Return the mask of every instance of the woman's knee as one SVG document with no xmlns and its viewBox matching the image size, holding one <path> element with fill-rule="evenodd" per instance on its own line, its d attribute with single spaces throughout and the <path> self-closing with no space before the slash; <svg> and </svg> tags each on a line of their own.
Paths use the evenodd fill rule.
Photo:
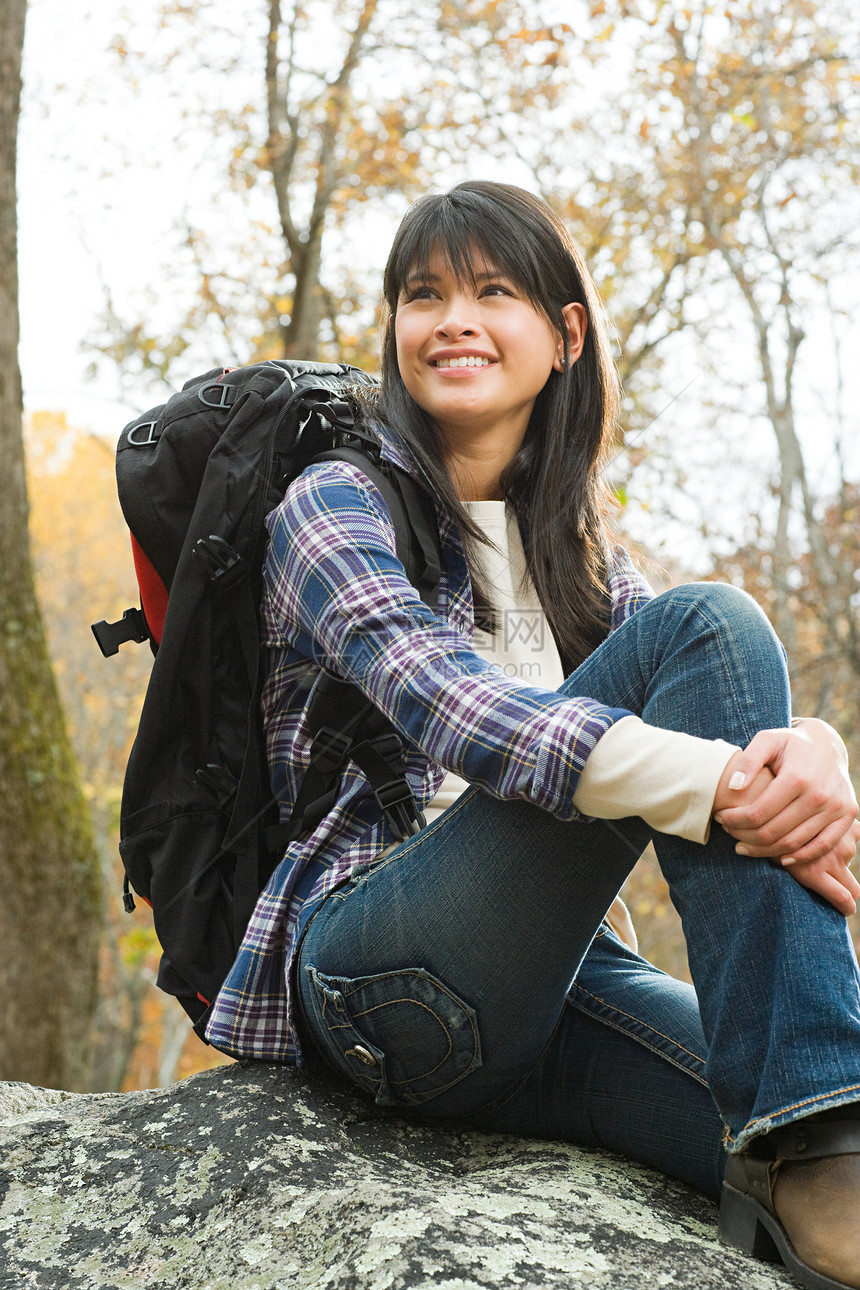
<svg viewBox="0 0 860 1290">
<path fill-rule="evenodd" d="M 693 583 L 674 588 L 652 602 L 657 617 L 643 640 L 651 672 L 649 701 L 653 705 L 650 717 L 656 725 L 677 720 L 670 710 L 681 706 L 687 712 L 690 732 L 706 737 L 721 737 L 744 746 L 758 729 L 786 725 L 790 715 L 790 696 L 785 651 L 762 610 L 748 594 L 737 588 L 721 583 Z M 661 688 L 654 685 L 658 676 L 663 679 Z"/>
<path fill-rule="evenodd" d="M 775 650 L 783 658 L 784 651 L 766 615 L 758 603 L 745 591 L 729 584 L 713 582 L 694 582 L 677 586 L 662 593 L 652 604 L 659 607 L 667 621 L 691 622 L 696 629 L 757 642 Z"/>
<path fill-rule="evenodd" d="M 745 591 L 731 584 L 719 582 L 700 581 L 680 584 L 661 593 L 654 603 L 660 602 L 669 605 L 677 605 L 680 610 L 698 609 L 729 618 L 740 616 L 769 623 L 758 603 Z"/>
</svg>

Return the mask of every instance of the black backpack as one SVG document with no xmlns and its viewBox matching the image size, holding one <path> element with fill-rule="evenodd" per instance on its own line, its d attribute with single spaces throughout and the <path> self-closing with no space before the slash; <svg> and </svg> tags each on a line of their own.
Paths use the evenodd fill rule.
<svg viewBox="0 0 860 1290">
<path fill-rule="evenodd" d="M 125 909 L 135 909 L 131 889 L 150 904 L 163 953 L 157 984 L 182 1002 L 202 1037 L 206 1014 L 233 962 L 258 895 L 290 841 L 306 834 L 336 802 L 342 769 L 351 757 L 362 769 L 395 837 L 405 837 L 423 824 L 405 778 L 402 741 L 385 717 L 354 687 L 323 670 L 316 677 L 310 700 L 311 760 L 290 818 L 282 823 L 270 788 L 262 725 L 259 625 L 266 514 L 280 502 L 289 483 L 312 461 L 332 458 L 354 462 L 385 496 L 395 530 L 398 554 L 412 583 L 434 609 L 439 578 L 439 541 L 432 499 L 412 478 L 381 458 L 377 439 L 355 419 L 348 386 L 373 384 L 371 378 L 354 367 L 283 360 L 208 372 L 123 428 L 117 451 L 118 494 L 131 535 L 142 608 L 127 610 L 119 622 L 93 624 L 103 654 L 114 654 L 125 640 L 150 641 L 155 659 L 124 781 L 120 826 Z"/>
</svg>

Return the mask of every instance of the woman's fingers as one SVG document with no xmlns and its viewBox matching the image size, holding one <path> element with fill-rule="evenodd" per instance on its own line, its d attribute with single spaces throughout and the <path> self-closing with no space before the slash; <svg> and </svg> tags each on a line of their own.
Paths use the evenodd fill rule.
<svg viewBox="0 0 860 1290">
<path fill-rule="evenodd" d="M 795 833 L 799 846 L 839 819 L 851 820 L 857 810 L 850 784 L 835 780 L 829 784 L 811 785 L 794 777 L 786 777 L 781 785 L 778 776 L 754 803 L 719 812 L 717 818 L 724 828 L 740 841 L 754 841 L 756 845 L 766 845 Z M 778 796 L 774 791 L 779 784 Z M 803 829 L 808 822 L 811 827 Z M 798 829 L 806 835 L 801 837 Z"/>
<path fill-rule="evenodd" d="M 718 785 L 713 806 L 714 815 L 720 823 L 726 816 L 733 823 L 735 819 L 747 821 L 746 812 L 758 802 L 764 791 L 773 782 L 775 777 L 767 762 L 776 754 L 777 741 L 764 737 L 779 733 L 768 731 L 758 733 L 744 750 L 734 753 L 727 763 Z"/>
<path fill-rule="evenodd" d="M 838 911 L 847 917 L 855 914 L 860 894 L 860 885 L 845 865 L 829 855 L 807 864 L 792 866 L 788 871 L 793 879 L 806 888 L 815 892 L 832 904 Z"/>
<path fill-rule="evenodd" d="M 734 830 L 727 829 L 739 845 L 735 848 L 739 854 L 755 857 L 793 857 L 798 860 L 808 861 L 816 859 L 830 851 L 849 833 L 856 817 L 849 811 L 830 821 L 824 814 L 803 818 L 798 824 L 794 824 L 794 813 L 785 813 L 760 831 Z"/>
<path fill-rule="evenodd" d="M 860 884 L 848 868 L 860 839 L 857 802 L 848 775 L 844 745 L 825 724 L 813 722 L 805 729 L 763 731 L 756 735 L 742 752 L 732 755 L 721 777 L 714 800 L 714 819 L 736 840 L 739 853 L 755 858 L 781 857 L 791 878 L 826 900 L 845 916 L 855 913 L 860 896 Z"/>
<path fill-rule="evenodd" d="M 759 732 L 743 752 L 732 757 L 715 797 L 715 818 L 739 844 L 739 852 L 753 857 L 795 855 L 808 861 L 826 853 L 849 829 L 858 809 L 841 744 L 819 736 L 814 726 L 815 735 L 801 730 L 779 730 Z M 773 779 L 766 783 L 761 775 L 770 771 Z"/>
<path fill-rule="evenodd" d="M 783 863 L 804 863 L 817 859 L 831 851 L 844 864 L 849 864 L 854 857 L 860 834 L 860 822 L 856 817 L 836 821 L 814 837 L 812 841 L 800 846 L 793 845 L 781 856 Z"/>
</svg>

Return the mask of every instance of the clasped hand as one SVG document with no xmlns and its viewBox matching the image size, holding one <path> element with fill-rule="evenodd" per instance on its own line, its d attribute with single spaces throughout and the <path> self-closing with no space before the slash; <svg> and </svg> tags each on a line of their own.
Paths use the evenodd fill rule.
<svg viewBox="0 0 860 1290">
<path fill-rule="evenodd" d="M 789 729 L 766 730 L 757 734 L 742 752 L 735 753 L 724 770 L 714 799 L 713 818 L 737 841 L 737 854 L 779 860 L 800 884 L 818 893 L 846 916 L 854 914 L 860 894 L 860 885 L 848 867 L 853 859 L 860 834 L 858 806 L 849 776 L 847 750 L 836 732 L 826 723 L 809 718 Z"/>
</svg>

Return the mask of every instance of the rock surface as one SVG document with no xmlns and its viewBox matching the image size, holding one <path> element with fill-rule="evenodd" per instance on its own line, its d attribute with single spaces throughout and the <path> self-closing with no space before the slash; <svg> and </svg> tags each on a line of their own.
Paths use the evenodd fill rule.
<svg viewBox="0 0 860 1290">
<path fill-rule="evenodd" d="M 632 1290 L 672 1287 L 766 1290 L 795 1285 L 785 1273 L 718 1245 L 715 1206 L 695 1192 L 619 1159 L 558 1144 L 482 1134 L 459 1127 L 420 1127 L 317 1077 L 279 1067 L 251 1064 L 219 1068 L 162 1090 L 116 1095 L 77 1095 L 0 1083 L 0 1288 L 103 1290 L 143 1286 L 169 1290 L 371 1290 L 592 1287 Z"/>
</svg>

